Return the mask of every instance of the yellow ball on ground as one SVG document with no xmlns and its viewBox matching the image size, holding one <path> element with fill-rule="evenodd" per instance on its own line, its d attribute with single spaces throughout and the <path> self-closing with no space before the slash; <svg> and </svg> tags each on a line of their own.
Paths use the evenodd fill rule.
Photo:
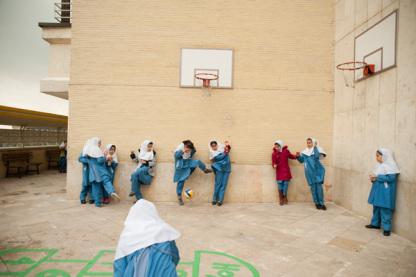
<svg viewBox="0 0 416 277">
<path fill-rule="evenodd" d="M 194 193 L 192 189 L 189 188 L 185 190 L 184 194 L 187 199 L 192 199 Z"/>
</svg>

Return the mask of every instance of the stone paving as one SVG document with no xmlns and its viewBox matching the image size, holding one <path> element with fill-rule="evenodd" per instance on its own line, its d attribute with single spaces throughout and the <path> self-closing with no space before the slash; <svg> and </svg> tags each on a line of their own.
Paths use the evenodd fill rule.
<svg viewBox="0 0 416 277">
<path fill-rule="evenodd" d="M 294 203 L 281 207 L 276 204 L 229 204 L 219 207 L 188 201 L 183 208 L 174 203 L 156 203 L 160 216 L 181 232 L 183 236 L 177 241 L 181 256 L 181 263 L 178 267 L 178 276 L 353 276 L 416 276 L 416 244 L 393 233 L 391 237 L 384 237 L 379 230 L 365 230 L 366 220 L 339 206 L 328 204 L 328 211 L 317 211 L 311 203 Z M 27 176 L 21 179 L 0 179 L 0 275 L 41 276 L 112 276 L 111 262 L 122 226 L 132 201 L 124 201 L 99 208 L 89 205 L 80 205 L 78 201 L 65 199 L 65 176 L 52 172 L 44 172 L 40 175 Z"/>
</svg>

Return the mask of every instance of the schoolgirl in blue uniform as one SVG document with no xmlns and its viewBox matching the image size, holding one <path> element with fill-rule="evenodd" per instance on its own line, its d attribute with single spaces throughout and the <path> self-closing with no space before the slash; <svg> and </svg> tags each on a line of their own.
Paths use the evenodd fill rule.
<svg viewBox="0 0 416 277">
<path fill-rule="evenodd" d="M 179 145 L 175 151 L 174 156 L 175 167 L 174 170 L 174 177 L 173 181 L 177 183 L 176 193 L 177 193 L 179 205 L 184 205 L 182 198 L 182 193 L 185 181 L 188 179 L 197 167 L 199 168 L 207 174 L 212 172 L 212 170 L 207 168 L 205 164 L 201 161 L 192 159 L 192 158 L 196 152 L 196 150 L 193 144 L 190 140 L 185 140 Z"/>
<path fill-rule="evenodd" d="M 226 140 L 225 145 L 220 143 L 216 140 L 211 140 L 209 146 L 209 157 L 212 163 L 211 166 L 215 175 L 214 192 L 213 194 L 212 205 L 216 205 L 220 206 L 223 204 L 225 193 L 227 187 L 228 181 L 231 171 L 231 163 L 229 154 L 231 150 L 230 144 Z"/>
<path fill-rule="evenodd" d="M 133 151 L 130 156 L 132 160 L 138 163 L 137 167 L 131 176 L 131 191 L 129 196 L 136 196 L 136 201 L 143 198 L 141 191 L 141 185 L 150 185 L 155 174 L 156 158 L 156 153 L 154 149 L 154 143 L 150 140 L 145 140 L 141 145 L 139 151 L 135 154 Z"/>
<path fill-rule="evenodd" d="M 114 184 L 115 171 L 118 165 L 118 158 L 116 150 L 116 145 L 112 144 L 107 144 L 104 151 L 105 163 L 105 165 L 110 175 L 111 181 Z M 109 195 L 103 187 L 103 204 L 108 204 L 110 203 L 110 199 Z"/>
<path fill-rule="evenodd" d="M 366 225 L 366 228 L 377 229 L 383 228 L 383 233 L 386 237 L 390 235 L 392 227 L 392 220 L 396 202 L 396 195 L 397 179 L 400 172 L 392 153 L 389 149 L 382 148 L 376 151 L 376 156 L 377 164 L 372 174 L 369 176 L 372 183 L 372 187 L 368 199 L 369 204 L 373 205 L 373 214 L 370 225 Z"/>
<path fill-rule="evenodd" d="M 326 152 L 318 145 L 318 141 L 313 138 L 308 138 L 306 142 L 307 142 L 307 146 L 301 153 L 297 158 L 299 162 L 304 164 L 305 176 L 311 191 L 313 200 L 317 209 L 325 210 L 327 209 L 324 203 L 324 199 L 323 186 L 325 175 L 325 169 L 319 159 L 326 157 Z"/>
<path fill-rule="evenodd" d="M 132 206 L 124 223 L 124 228 L 120 236 L 113 264 L 115 277 L 178 277 L 176 267 L 180 260 L 179 251 L 175 242 L 181 234 L 160 218 L 154 204 L 144 199 L 140 199 Z"/>
<path fill-rule="evenodd" d="M 105 158 L 103 153 L 100 148 L 101 144 L 101 140 L 96 136 L 88 141 L 88 144 L 85 151 L 88 158 L 89 176 L 89 181 L 92 186 L 92 190 L 93 198 L 97 207 L 101 207 L 102 203 L 103 193 L 103 187 L 109 195 L 114 198 L 119 200 L 120 198 L 115 191 L 113 185 L 111 181 L 111 177 L 106 167 L 105 162 Z"/>
</svg>

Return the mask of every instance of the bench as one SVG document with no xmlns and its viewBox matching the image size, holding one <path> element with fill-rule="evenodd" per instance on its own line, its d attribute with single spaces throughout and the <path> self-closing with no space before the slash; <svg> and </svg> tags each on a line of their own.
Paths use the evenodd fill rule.
<svg viewBox="0 0 416 277">
<path fill-rule="evenodd" d="M 59 149 L 52 149 L 54 150 L 49 150 L 45 151 L 46 159 L 47 157 L 48 166 L 48 170 L 52 168 L 58 168 L 59 159 L 60 151 Z"/>
<path fill-rule="evenodd" d="M 38 174 L 40 173 L 39 168 L 42 163 L 34 163 L 30 161 L 33 155 L 31 152 L 17 152 L 15 153 L 6 153 L 2 155 L 2 161 L 6 168 L 6 178 L 12 176 L 17 176 L 21 178 L 23 174 L 28 174 L 31 172 L 35 172 Z"/>
</svg>

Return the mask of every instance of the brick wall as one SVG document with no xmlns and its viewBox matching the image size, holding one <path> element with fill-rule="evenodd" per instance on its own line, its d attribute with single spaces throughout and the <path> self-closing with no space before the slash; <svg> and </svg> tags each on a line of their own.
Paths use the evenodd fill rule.
<svg viewBox="0 0 416 277">
<path fill-rule="evenodd" d="M 173 151 L 181 140 L 191 138 L 198 149 L 197 156 L 206 162 L 208 158 L 207 142 L 212 138 L 229 139 L 232 144 L 232 160 L 235 170 L 230 180 L 229 201 L 275 201 L 274 175 L 270 165 L 270 157 L 273 141 L 280 137 L 295 151 L 305 148 L 305 138 L 309 136 L 317 137 L 330 156 L 325 162 L 330 176 L 332 150 L 334 0 L 308 1 L 195 1 L 122 1 L 74 0 L 73 5 L 73 17 L 71 49 L 69 132 L 69 159 L 68 190 L 70 197 L 77 197 L 80 184 L 80 166 L 76 160 L 86 139 L 93 136 L 100 136 L 104 143 L 116 143 L 121 162 L 116 183 L 119 190 L 127 193 L 130 173 L 134 168 L 128 157 L 130 150 L 136 149 L 143 140 L 149 138 L 155 141 L 159 161 L 163 163 L 158 170 L 158 174 L 147 194 L 168 201 L 175 199 L 171 168 Z M 209 98 L 198 89 L 179 88 L 180 51 L 182 47 L 193 48 L 234 48 L 234 89 L 214 91 Z M 290 190 L 292 200 L 309 201 L 310 197 L 301 166 L 292 162 L 295 177 Z M 208 202 L 213 176 L 192 176 L 189 184 L 204 192 L 200 199 Z M 326 184 L 329 199 L 331 185 L 329 176 Z"/>
</svg>

